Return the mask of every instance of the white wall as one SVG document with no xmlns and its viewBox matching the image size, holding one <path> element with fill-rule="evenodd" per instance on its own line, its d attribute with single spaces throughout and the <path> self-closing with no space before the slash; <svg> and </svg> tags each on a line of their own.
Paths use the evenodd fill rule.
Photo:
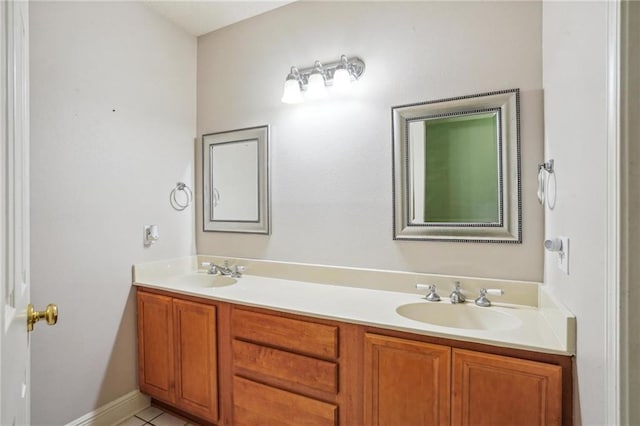
<svg viewBox="0 0 640 426">
<path fill-rule="evenodd" d="M 606 221 L 607 95 L 607 2 L 543 2 L 543 76 L 545 96 L 545 157 L 555 159 L 557 182 L 557 204 L 555 209 L 546 211 L 546 235 L 550 237 L 562 235 L 570 238 L 570 275 L 566 276 L 556 266 L 556 254 L 545 255 L 545 282 L 577 317 L 577 364 L 576 423 L 599 425 L 605 424 L 606 398 L 604 361 L 605 357 L 605 297 Z"/>
<path fill-rule="evenodd" d="M 623 411 L 623 423 L 628 424 L 640 424 L 640 406 L 637 402 L 640 395 L 640 358 L 637 354 L 640 350 L 640 333 L 636 332 L 640 320 L 640 264 L 637 260 L 640 253 L 640 157 L 640 123 L 637 118 L 640 114 L 640 30 L 640 2 L 625 2 L 623 7 L 624 37 L 623 47 L 622 88 L 621 93 L 623 105 L 622 120 L 623 124 L 622 183 L 623 216 L 621 230 L 623 243 L 622 248 L 624 259 L 622 273 L 622 304 L 625 308 L 621 333 L 623 341 L 628 340 L 622 350 L 624 355 L 622 381 L 627 393 Z"/>
<path fill-rule="evenodd" d="M 198 253 L 326 264 L 542 281 L 542 208 L 537 204 L 535 192 L 536 165 L 542 158 L 541 39 L 541 4 L 535 2 L 298 2 L 198 38 L 198 134 L 266 124 L 271 125 L 271 172 L 273 232 L 271 236 L 202 233 L 201 206 L 197 207 L 197 241 Z M 392 241 L 391 106 L 515 87 L 522 89 L 523 245 Z M 280 102 L 284 80 L 291 66 L 308 67 L 316 60 L 335 61 L 341 53 L 362 57 L 367 67 L 352 96 L 289 106 Z M 196 143 L 196 167 L 200 169 L 201 142 Z"/>
<path fill-rule="evenodd" d="M 41 308 L 51 301 L 59 305 L 59 323 L 54 327 L 39 326 L 32 336 L 32 424 L 63 425 L 137 388 L 135 307 L 131 284 L 131 263 L 194 254 L 193 208 L 178 213 L 169 206 L 169 192 L 178 181 L 193 183 L 193 143 L 195 123 L 196 40 L 136 2 L 31 2 L 31 126 L 32 286 L 33 302 Z M 142 248 L 142 225 L 154 223 L 160 226 L 160 241 L 152 248 Z"/>
</svg>

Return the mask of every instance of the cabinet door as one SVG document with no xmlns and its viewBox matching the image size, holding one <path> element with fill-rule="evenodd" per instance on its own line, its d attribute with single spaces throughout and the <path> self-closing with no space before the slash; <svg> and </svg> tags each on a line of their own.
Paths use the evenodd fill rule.
<svg viewBox="0 0 640 426">
<path fill-rule="evenodd" d="M 448 425 L 450 421 L 450 385 L 451 351 L 449 347 L 367 333 L 365 337 L 364 378 L 365 424 L 374 426 L 395 425 Z"/>
<path fill-rule="evenodd" d="M 174 313 L 176 360 L 176 407 L 208 421 L 217 421 L 218 417 L 217 360 L 216 329 L 216 311 L 214 306 L 177 299 L 173 299 Z"/>
<path fill-rule="evenodd" d="M 561 425 L 562 372 L 560 366 L 525 360 L 464 350 L 453 349 L 453 380 L 452 425 L 520 425 Z"/>
<path fill-rule="evenodd" d="M 138 335 L 138 350 L 139 386 L 141 391 L 160 400 L 171 403 L 175 402 L 174 385 L 174 347 L 172 298 L 138 291 L 137 295 Z"/>
</svg>

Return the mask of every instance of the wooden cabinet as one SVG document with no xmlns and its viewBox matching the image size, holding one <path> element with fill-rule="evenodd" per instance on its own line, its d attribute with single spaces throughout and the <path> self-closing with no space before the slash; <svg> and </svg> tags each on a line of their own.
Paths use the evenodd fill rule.
<svg viewBox="0 0 640 426">
<path fill-rule="evenodd" d="M 458 349 L 453 349 L 453 376 L 452 425 L 459 425 L 555 425 L 562 425 L 562 370 L 561 366 L 503 356 Z"/>
<path fill-rule="evenodd" d="M 220 425 L 396 426 L 401 425 L 572 425 L 572 359 L 566 356 L 545 354 L 376 328 L 212 301 L 155 290 L 138 289 L 139 388 L 157 401 L 197 420 Z"/>
<path fill-rule="evenodd" d="M 364 371 L 365 424 L 373 426 L 394 425 L 448 425 L 450 421 L 450 369 L 451 351 L 450 347 L 367 333 L 365 336 Z"/>
<path fill-rule="evenodd" d="M 175 351 L 176 368 L 175 375 L 175 403 L 178 408 L 193 414 L 200 418 L 215 421 L 218 417 L 217 360 L 216 337 L 216 307 L 210 305 L 174 299 L 173 303 L 174 315 Z"/>
<path fill-rule="evenodd" d="M 367 333 L 365 337 L 364 378 L 364 424 L 375 426 L 404 424 L 411 425 L 533 425 L 558 425 L 571 423 L 570 414 L 563 423 L 562 400 L 563 367 L 559 365 L 438 345 L 407 339 Z"/>
<path fill-rule="evenodd" d="M 354 345 L 346 344 L 346 337 L 356 326 L 309 319 L 302 319 L 289 315 L 233 307 L 231 316 L 233 391 L 233 425 L 291 425 L 328 426 L 360 424 L 361 415 L 358 407 L 348 399 L 357 392 L 357 383 L 348 372 L 355 373 L 358 368 L 350 350 Z"/>
<path fill-rule="evenodd" d="M 277 387 L 264 385 L 238 376 L 234 376 L 233 384 L 234 406 L 234 425 L 241 426 L 297 426 L 301 425 L 310 426 L 335 426 L 338 422 L 338 407 L 334 404 L 328 403 L 292 392 L 286 391 Z"/>
<path fill-rule="evenodd" d="M 139 382 L 140 390 L 154 398 L 201 419 L 213 422 L 218 420 L 218 404 L 216 306 L 194 302 L 138 290 L 138 326 Z"/>
<path fill-rule="evenodd" d="M 175 403 L 175 381 L 173 309 L 173 299 L 170 297 L 138 291 L 137 296 L 138 322 L 138 354 L 139 386 L 141 391 L 154 397 L 169 403 Z"/>
</svg>

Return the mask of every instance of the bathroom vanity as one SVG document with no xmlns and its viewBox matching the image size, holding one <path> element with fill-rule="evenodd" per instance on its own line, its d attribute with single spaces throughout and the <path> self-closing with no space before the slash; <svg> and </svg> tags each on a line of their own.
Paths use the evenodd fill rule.
<svg viewBox="0 0 640 426">
<path fill-rule="evenodd" d="M 539 299 L 530 307 L 498 302 L 491 307 L 453 306 L 443 297 L 443 310 L 456 309 L 456 315 L 466 315 L 467 309 L 490 309 L 496 315 L 510 315 L 512 326 L 492 321 L 473 330 L 473 324 L 455 327 L 435 325 L 404 317 L 398 307 L 423 303 L 425 309 L 434 306 L 406 284 L 415 280 L 415 274 L 370 271 L 245 261 L 248 273 L 262 273 L 236 278 L 213 276 L 196 270 L 203 257 L 135 266 L 134 283 L 137 287 L 140 390 L 153 398 L 156 403 L 198 421 L 219 425 L 317 425 L 572 424 L 572 354 L 575 319 L 561 307 Z M 527 283 L 505 283 L 505 294 L 522 292 Z M 381 289 L 389 274 L 393 274 L 396 291 Z M 479 283 L 462 278 L 462 288 L 468 293 Z M 305 274 L 313 282 L 292 280 L 297 273 Z M 355 285 L 320 284 L 344 279 Z M 431 282 L 447 282 L 449 277 L 430 276 Z M 375 288 L 358 287 L 359 277 Z M 472 311 L 481 318 L 488 311 Z M 272 278 L 280 273 L 287 278 Z M 446 284 L 440 286 L 446 296 Z"/>
</svg>

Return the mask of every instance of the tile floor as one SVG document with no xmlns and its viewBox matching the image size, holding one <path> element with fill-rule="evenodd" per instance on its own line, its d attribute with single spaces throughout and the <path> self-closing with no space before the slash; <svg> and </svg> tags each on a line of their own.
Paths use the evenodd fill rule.
<svg viewBox="0 0 640 426">
<path fill-rule="evenodd" d="M 134 416 L 118 424 L 118 426 L 144 426 L 142 425 L 151 426 L 195 426 L 190 423 L 171 414 L 163 411 L 159 408 L 151 406 L 138 413 Z"/>
</svg>

